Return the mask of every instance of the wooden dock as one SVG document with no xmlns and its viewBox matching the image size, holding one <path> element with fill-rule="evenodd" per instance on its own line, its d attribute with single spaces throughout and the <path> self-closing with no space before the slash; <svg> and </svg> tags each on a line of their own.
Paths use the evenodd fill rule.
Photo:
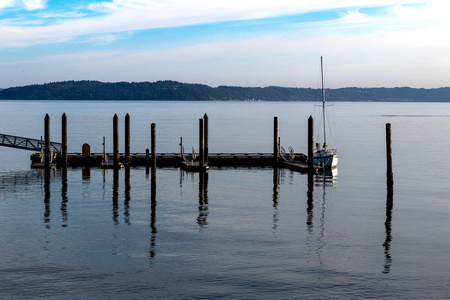
<svg viewBox="0 0 450 300">
<path fill-rule="evenodd" d="M 308 166 L 305 155 L 300 153 L 295 154 L 297 160 L 293 162 L 280 161 L 276 162 L 272 153 L 208 153 L 207 165 L 213 167 L 222 167 L 226 166 L 235 167 L 269 167 L 276 166 L 290 169 L 295 171 L 304 172 L 308 172 Z M 193 163 L 182 161 L 180 153 L 155 153 L 157 167 L 181 167 L 190 171 L 194 171 L 205 170 L 205 167 L 200 167 L 200 163 L 197 159 Z M 81 153 L 71 153 L 67 155 L 67 162 L 69 166 L 74 168 L 79 167 L 102 167 L 103 159 L 103 154 L 99 153 L 93 153 L 89 155 L 84 155 Z M 151 166 L 151 157 L 145 153 L 131 153 L 129 165 L 133 167 L 144 166 Z M 32 164 L 40 162 L 40 153 L 33 153 L 30 157 Z M 59 165 L 63 164 L 61 155 L 56 155 L 54 162 Z M 125 164 L 125 154 L 119 153 L 119 162 Z M 315 166 L 314 171 L 321 171 L 321 167 Z M 106 153 L 107 157 L 112 154 Z"/>
<path fill-rule="evenodd" d="M 267 167 L 286 168 L 304 173 L 319 172 L 323 171 L 323 166 L 313 166 L 313 120 L 311 116 L 308 121 L 308 157 L 300 153 L 294 153 L 293 148 L 287 154 L 280 143 L 278 117 L 274 117 L 273 146 L 273 153 L 209 153 L 208 122 L 207 113 L 199 121 L 199 155 L 192 154 L 195 159 L 189 161 L 185 156 L 181 136 L 179 153 L 156 153 L 156 123 L 151 123 L 151 149 L 146 149 L 146 153 L 130 153 L 130 115 L 125 115 L 125 153 L 119 153 L 119 121 L 116 113 L 113 118 L 113 153 L 106 153 L 105 144 L 105 137 L 103 137 L 103 153 L 91 153 L 89 143 L 82 144 L 82 153 L 67 153 L 67 117 L 65 113 L 61 116 L 61 142 L 60 147 L 54 156 L 51 153 L 52 145 L 50 141 L 50 118 L 48 114 L 44 117 L 44 139 L 41 143 L 41 153 L 35 153 L 30 156 L 32 166 L 41 167 L 42 161 L 45 169 L 49 169 L 53 163 L 60 167 L 70 166 L 74 168 L 79 167 L 89 168 L 91 167 L 118 168 L 123 165 L 132 167 L 137 166 L 144 166 L 153 168 L 160 167 L 181 167 L 189 171 L 206 171 L 210 166 L 215 167 L 229 166 L 234 167 Z M 15 143 L 11 142 L 11 137 L 4 146 L 22 148 L 25 142 L 21 140 Z M 27 150 L 36 150 L 34 147 Z M 31 142 L 32 139 L 25 139 Z"/>
</svg>

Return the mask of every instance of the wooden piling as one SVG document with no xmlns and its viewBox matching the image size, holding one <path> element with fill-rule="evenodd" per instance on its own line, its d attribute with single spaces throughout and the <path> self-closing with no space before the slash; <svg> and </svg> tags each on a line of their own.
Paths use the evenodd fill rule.
<svg viewBox="0 0 450 300">
<path fill-rule="evenodd" d="M 311 172 L 314 168 L 314 120 L 312 116 L 310 116 L 308 120 L 308 164 L 308 168 Z"/>
<path fill-rule="evenodd" d="M 151 125 L 151 150 L 152 168 L 155 169 L 156 167 L 156 125 L 157 124 L 153 123 Z"/>
<path fill-rule="evenodd" d="M 113 160 L 114 166 L 116 169 L 119 165 L 119 127 L 118 117 L 116 113 L 113 118 Z"/>
<path fill-rule="evenodd" d="M 202 118 L 200 119 L 199 120 L 199 165 L 202 166 L 203 166 L 205 162 L 204 149 L 204 119 Z"/>
<path fill-rule="evenodd" d="M 62 142 L 61 151 L 62 159 L 61 163 L 64 168 L 65 165 L 66 167 L 68 162 L 67 157 L 67 117 L 65 113 L 63 113 L 61 120 L 61 131 L 62 135 L 61 138 Z"/>
<path fill-rule="evenodd" d="M 50 118 L 48 114 L 47 113 L 44 119 L 44 144 L 45 142 L 44 149 L 44 157 L 45 169 L 49 170 L 50 168 L 51 161 L 50 144 Z"/>
<path fill-rule="evenodd" d="M 279 160 L 279 134 L 278 117 L 274 117 L 274 127 L 273 146 L 273 158 L 275 162 L 278 162 Z"/>
<path fill-rule="evenodd" d="M 208 138 L 209 131 L 208 133 L 209 120 L 208 116 L 205 112 L 203 119 L 204 119 L 204 150 L 205 162 L 208 162 L 209 152 L 209 136 Z"/>
<path fill-rule="evenodd" d="M 386 175 L 387 175 L 388 184 L 393 184 L 393 180 L 392 161 L 392 156 L 391 137 L 391 125 L 390 123 L 386 123 L 386 145 L 387 165 L 387 171 Z"/>
<path fill-rule="evenodd" d="M 127 113 L 125 117 L 125 163 L 129 165 L 131 160 L 130 157 L 130 117 L 128 113 Z"/>
</svg>

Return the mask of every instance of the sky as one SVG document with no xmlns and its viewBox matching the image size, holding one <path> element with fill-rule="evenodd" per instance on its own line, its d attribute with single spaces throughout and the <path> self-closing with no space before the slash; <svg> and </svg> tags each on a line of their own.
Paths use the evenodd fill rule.
<svg viewBox="0 0 450 300">
<path fill-rule="evenodd" d="M 10 0 L 0 0 L 0 88 L 72 80 L 95 80 L 105 82 L 133 82 L 167 80 L 206 84 L 214 87 L 221 85 L 262 87 L 269 86 L 316 88 L 320 87 L 320 56 L 324 59 L 325 81 L 328 88 L 355 87 L 391 87 L 438 88 L 450 85 L 450 1 L 444 0 L 275 0 Z"/>
</svg>

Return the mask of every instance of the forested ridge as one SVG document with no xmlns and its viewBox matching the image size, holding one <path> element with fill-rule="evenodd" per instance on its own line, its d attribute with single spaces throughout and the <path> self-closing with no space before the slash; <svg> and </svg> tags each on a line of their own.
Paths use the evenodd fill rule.
<svg viewBox="0 0 450 300">
<path fill-rule="evenodd" d="M 321 89 L 279 87 L 275 86 L 263 87 L 248 87 L 226 86 L 211 87 L 203 84 L 190 84 L 173 81 L 141 82 L 124 82 L 108 83 L 96 81 L 66 81 L 7 88 L 0 91 L 0 99 L 19 100 L 180 100 L 219 101 L 238 100 L 285 101 L 315 101 L 321 99 Z M 450 87 L 431 89 L 419 89 L 406 87 L 392 88 L 353 88 L 326 89 L 326 101 L 380 101 L 391 102 L 395 101 L 450 102 Z"/>
</svg>

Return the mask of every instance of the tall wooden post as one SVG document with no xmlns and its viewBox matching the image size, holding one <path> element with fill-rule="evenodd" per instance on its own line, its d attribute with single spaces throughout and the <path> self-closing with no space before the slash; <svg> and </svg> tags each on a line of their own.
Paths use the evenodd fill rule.
<svg viewBox="0 0 450 300">
<path fill-rule="evenodd" d="M 200 119 L 199 120 L 199 165 L 202 166 L 203 166 L 205 162 L 204 151 L 204 119 L 202 118 Z"/>
<path fill-rule="evenodd" d="M 156 167 L 156 125 L 157 124 L 153 123 L 151 125 L 151 144 L 152 168 L 155 169 Z"/>
<path fill-rule="evenodd" d="M 68 162 L 67 155 L 67 117 L 65 113 L 63 113 L 61 120 L 61 125 L 62 129 L 61 130 L 62 135 L 61 136 L 62 144 L 61 149 L 62 161 L 62 165 L 63 167 L 67 166 Z"/>
<path fill-rule="evenodd" d="M 128 113 L 127 113 L 125 117 L 125 163 L 129 165 L 131 160 L 130 157 L 130 117 Z"/>
<path fill-rule="evenodd" d="M 47 113 L 44 119 L 44 143 L 45 141 L 44 149 L 44 153 L 45 169 L 50 169 L 51 158 L 50 147 L 50 118 L 48 114 Z"/>
<path fill-rule="evenodd" d="M 388 184 L 393 184 L 393 180 L 392 161 L 392 156 L 391 137 L 391 125 L 392 124 L 388 123 L 386 125 L 386 145 L 387 165 L 387 176 Z"/>
<path fill-rule="evenodd" d="M 119 164 L 119 126 L 118 122 L 119 123 L 117 114 L 115 114 L 113 118 L 113 159 L 114 167 L 117 168 Z"/>
<path fill-rule="evenodd" d="M 208 116 L 205 112 L 203 119 L 204 119 L 204 150 L 205 162 L 208 162 L 209 151 L 209 147 L 208 126 Z"/>
<path fill-rule="evenodd" d="M 314 169 L 314 120 L 312 116 L 310 116 L 308 120 L 308 164 L 308 168 L 310 171 Z"/>
<path fill-rule="evenodd" d="M 279 135 L 278 128 L 279 130 L 278 121 L 278 117 L 274 117 L 274 127 L 273 146 L 273 157 L 274 161 L 277 162 L 279 161 Z"/>
</svg>

